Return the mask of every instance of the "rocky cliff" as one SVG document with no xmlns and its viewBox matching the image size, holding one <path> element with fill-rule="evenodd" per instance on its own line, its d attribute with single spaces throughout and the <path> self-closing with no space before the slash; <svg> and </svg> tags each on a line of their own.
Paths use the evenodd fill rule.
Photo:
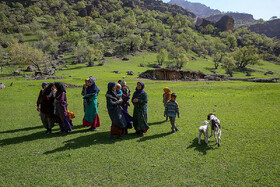
<svg viewBox="0 0 280 187">
<path fill-rule="evenodd" d="M 223 16 L 227 15 L 233 18 L 236 25 L 242 25 L 246 24 L 244 25 L 255 23 L 256 21 L 253 17 L 253 15 L 244 13 L 227 13 L 223 14 L 217 14 L 209 16 L 206 18 L 204 19 L 206 19 L 213 22 L 218 22 Z"/>
<path fill-rule="evenodd" d="M 249 30 L 253 32 L 259 33 L 260 34 L 264 34 L 269 37 L 275 37 L 280 38 L 280 19 L 274 19 L 276 20 L 267 21 L 263 23 L 256 24 L 249 26 Z"/>
</svg>

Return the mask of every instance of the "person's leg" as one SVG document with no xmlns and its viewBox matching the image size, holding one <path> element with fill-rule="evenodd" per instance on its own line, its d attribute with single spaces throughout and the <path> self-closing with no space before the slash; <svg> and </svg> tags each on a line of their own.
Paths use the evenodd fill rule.
<svg viewBox="0 0 280 187">
<path fill-rule="evenodd" d="M 175 117 L 169 117 L 171 125 L 172 133 L 176 132 L 175 131 Z"/>
</svg>

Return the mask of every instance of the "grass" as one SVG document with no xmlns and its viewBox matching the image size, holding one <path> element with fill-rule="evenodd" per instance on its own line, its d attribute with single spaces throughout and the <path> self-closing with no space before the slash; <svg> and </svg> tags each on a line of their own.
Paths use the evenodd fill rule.
<svg viewBox="0 0 280 187">
<path fill-rule="evenodd" d="M 111 123 L 106 108 L 105 95 L 108 81 L 116 81 L 126 75 L 126 71 L 133 70 L 136 74 L 125 78 L 132 91 L 136 86 L 138 72 L 143 72 L 147 67 L 138 67 L 140 63 L 154 62 L 157 57 L 153 54 L 146 54 L 145 59 L 141 56 L 131 57 L 129 62 L 125 62 L 111 59 L 103 66 L 88 68 L 83 65 L 70 66 L 66 71 L 60 71 L 55 75 L 66 77 L 60 81 L 78 85 L 82 84 L 85 77 L 92 75 L 98 78 L 96 82 L 101 91 L 98 98 L 101 123 L 100 131 L 89 132 L 82 127 L 83 109 L 81 95 L 81 88 L 67 88 L 68 107 L 75 113 L 74 129 L 67 137 L 56 134 L 59 130 L 58 126 L 54 127 L 54 134 L 50 136 L 44 134 L 44 130 L 36 109 L 35 105 L 42 81 L 28 80 L 21 78 L 13 78 L 1 81 L 7 85 L 6 89 L 0 90 L 0 162 L 1 166 L 0 181 L 0 186 L 146 186 L 278 186 L 280 182 L 279 165 L 279 138 L 280 84 L 265 84 L 245 82 L 176 82 L 143 80 L 146 86 L 145 90 L 149 96 L 148 109 L 148 121 L 150 125 L 150 129 L 144 137 L 133 136 L 133 130 L 129 130 L 129 135 L 125 136 L 123 140 L 112 144 L 109 140 Z M 215 143 L 211 137 L 209 145 L 197 145 L 198 128 L 201 122 L 206 120 L 207 113 L 216 113 L 222 124 L 222 143 L 219 149 Z M 163 123 L 162 89 L 167 86 L 178 95 L 181 116 L 176 122 L 180 131 L 172 135 L 170 122 Z M 9 88 L 10 82 L 14 82 L 14 86 Z M 122 72 L 114 75 L 114 70 Z M 263 63 L 264 69 L 268 64 Z M 129 108 L 131 114 L 133 107 Z"/>
</svg>

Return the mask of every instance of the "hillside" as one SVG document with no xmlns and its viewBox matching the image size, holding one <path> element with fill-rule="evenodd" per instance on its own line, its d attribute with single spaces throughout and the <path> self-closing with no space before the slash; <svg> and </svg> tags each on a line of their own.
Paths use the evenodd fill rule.
<svg viewBox="0 0 280 187">
<path fill-rule="evenodd" d="M 203 4 L 199 3 L 194 3 L 183 0 L 170 0 L 169 4 L 175 4 L 180 6 L 189 11 L 194 13 L 196 16 L 201 17 L 206 17 L 210 15 L 222 13 L 220 11 L 216 9 L 212 9 Z"/>
<path fill-rule="evenodd" d="M 56 73 L 52 70 L 46 70 L 46 67 L 65 65 L 66 61 L 72 64 L 85 64 L 90 67 L 104 65 L 107 57 L 129 60 L 128 56 L 147 52 L 156 54 L 158 65 L 178 69 L 185 68 L 189 62 L 194 62 L 198 59 L 209 59 L 215 69 L 220 68 L 225 73 L 233 75 L 232 71 L 247 72 L 246 66 L 253 65 L 262 60 L 268 60 L 276 64 L 280 61 L 279 56 L 280 44 L 279 40 L 270 38 L 251 32 L 244 28 L 234 30 L 234 20 L 229 16 L 224 16 L 218 23 L 195 24 L 194 14 L 176 5 L 172 5 L 154 0 L 119 0 L 63 1 L 49 1 L 37 0 L 30 5 L 18 3 L 12 4 L 1 3 L 0 10 L 2 24 L 0 28 L 0 50 L 1 66 L 23 66 L 34 65 L 37 71 L 36 75 Z M 248 53 L 245 60 L 243 53 Z"/>
</svg>

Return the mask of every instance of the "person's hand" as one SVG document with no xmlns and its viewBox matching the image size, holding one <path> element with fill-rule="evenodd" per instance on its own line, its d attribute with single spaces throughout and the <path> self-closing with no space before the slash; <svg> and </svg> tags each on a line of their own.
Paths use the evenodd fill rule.
<svg viewBox="0 0 280 187">
<path fill-rule="evenodd" d="M 40 111 L 40 109 L 38 105 L 37 107 L 37 111 Z"/>
<path fill-rule="evenodd" d="M 56 99 L 54 99 L 54 103 L 56 103 Z"/>
<path fill-rule="evenodd" d="M 122 97 L 121 99 L 120 97 L 119 102 L 122 103 L 123 101 Z"/>
<path fill-rule="evenodd" d="M 139 101 L 136 97 L 134 100 L 133 98 L 133 102 L 136 103 Z"/>
</svg>

